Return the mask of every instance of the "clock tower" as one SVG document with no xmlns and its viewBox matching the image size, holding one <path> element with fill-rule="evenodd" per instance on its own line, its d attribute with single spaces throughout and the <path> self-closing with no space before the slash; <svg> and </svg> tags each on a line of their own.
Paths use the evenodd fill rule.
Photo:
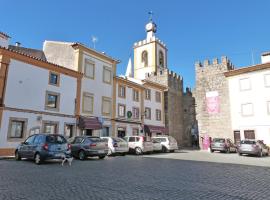
<svg viewBox="0 0 270 200">
<path fill-rule="evenodd" d="M 165 68 L 167 68 L 167 49 L 165 44 L 155 36 L 155 34 L 157 30 L 157 25 L 150 19 L 149 23 L 147 23 L 145 27 L 147 35 L 146 34 L 146 39 L 143 40 L 135 43 L 133 47 L 134 49 L 134 78 L 142 80 L 146 78 L 148 74 L 159 71 Z"/>
</svg>

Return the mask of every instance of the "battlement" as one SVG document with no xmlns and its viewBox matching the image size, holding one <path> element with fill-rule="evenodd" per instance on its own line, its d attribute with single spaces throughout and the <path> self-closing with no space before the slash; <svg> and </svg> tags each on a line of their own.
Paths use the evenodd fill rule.
<svg viewBox="0 0 270 200">
<path fill-rule="evenodd" d="M 138 42 L 134 43 L 133 48 L 137 48 L 137 47 L 145 45 L 149 43 L 157 41 L 155 42 L 157 42 L 163 46 L 166 47 L 166 44 L 161 41 L 161 40 L 154 36 L 148 39 L 145 39 Z"/>
<path fill-rule="evenodd" d="M 232 63 L 226 56 L 222 56 L 221 59 L 221 63 L 218 58 L 216 58 L 212 59 L 212 62 L 211 62 L 207 59 L 202 63 L 199 61 L 198 60 L 195 64 L 196 69 L 205 68 L 217 67 L 224 66 L 226 67 L 226 70 L 230 70 L 234 69 L 234 65 Z"/>
</svg>

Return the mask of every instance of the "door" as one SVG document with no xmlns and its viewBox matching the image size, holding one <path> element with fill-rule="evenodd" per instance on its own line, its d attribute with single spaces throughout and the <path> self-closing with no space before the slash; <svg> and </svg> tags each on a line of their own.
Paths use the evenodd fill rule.
<svg viewBox="0 0 270 200">
<path fill-rule="evenodd" d="M 32 158 L 31 155 L 32 147 L 34 144 L 34 140 L 36 136 L 37 135 L 33 135 L 31 136 L 24 142 L 23 147 L 22 153 L 22 157 L 31 158 Z"/>
<path fill-rule="evenodd" d="M 121 138 L 125 137 L 126 136 L 126 132 L 124 128 L 118 128 L 117 136 Z"/>
<path fill-rule="evenodd" d="M 255 134 L 254 130 L 244 130 L 244 133 L 245 139 L 255 139 Z"/>
<path fill-rule="evenodd" d="M 240 135 L 240 131 L 238 130 L 236 131 L 234 131 L 234 140 L 235 144 L 239 144 L 241 140 Z"/>
<path fill-rule="evenodd" d="M 86 129 L 86 136 L 92 136 L 93 132 L 93 130 L 91 129 Z"/>
</svg>

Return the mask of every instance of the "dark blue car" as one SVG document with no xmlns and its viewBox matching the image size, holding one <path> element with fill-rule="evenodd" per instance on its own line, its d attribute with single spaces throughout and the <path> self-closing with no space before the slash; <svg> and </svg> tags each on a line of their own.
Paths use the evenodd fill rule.
<svg viewBox="0 0 270 200">
<path fill-rule="evenodd" d="M 54 134 L 35 134 L 30 136 L 16 148 L 15 152 L 15 156 L 16 160 L 21 160 L 21 158 L 25 158 L 32 159 L 34 160 L 36 164 L 41 164 L 43 161 L 51 159 L 60 159 L 71 154 L 71 148 L 70 143 L 69 145 L 67 141 L 62 135 Z"/>
</svg>

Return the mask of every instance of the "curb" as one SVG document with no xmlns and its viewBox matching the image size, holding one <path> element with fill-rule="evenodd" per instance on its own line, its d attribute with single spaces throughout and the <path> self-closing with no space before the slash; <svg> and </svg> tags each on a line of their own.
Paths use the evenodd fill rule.
<svg viewBox="0 0 270 200">
<path fill-rule="evenodd" d="M 10 160 L 15 158 L 15 156 L 0 156 L 0 160 Z"/>
</svg>

